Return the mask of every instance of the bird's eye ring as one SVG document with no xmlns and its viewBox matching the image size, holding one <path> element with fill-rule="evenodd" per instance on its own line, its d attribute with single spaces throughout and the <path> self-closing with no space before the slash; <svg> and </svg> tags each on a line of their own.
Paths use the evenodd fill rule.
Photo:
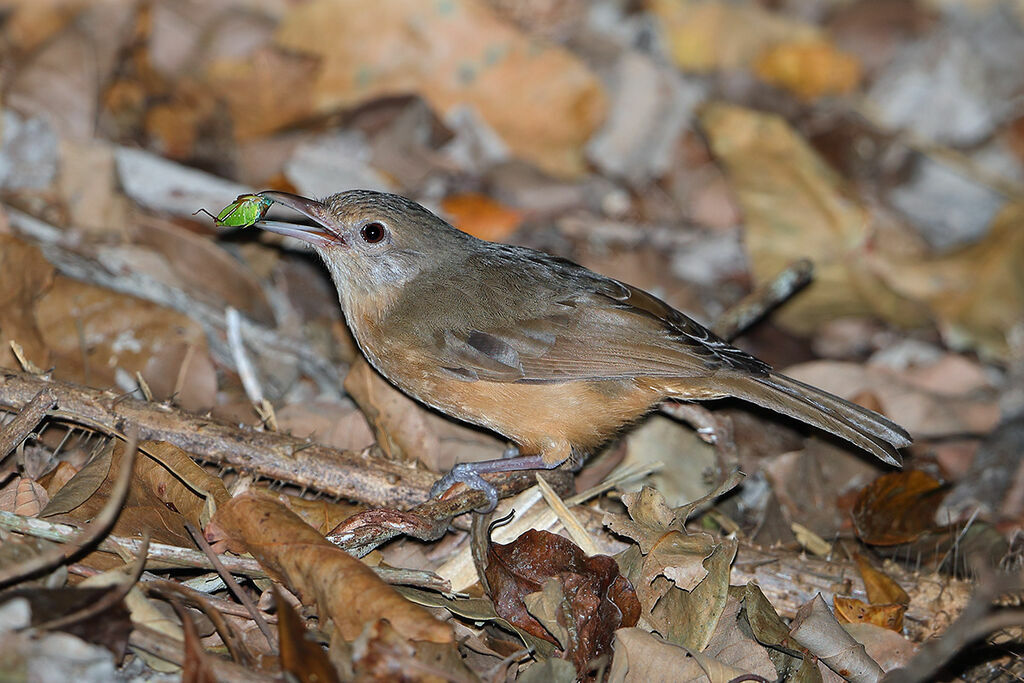
<svg viewBox="0 0 1024 683">
<path fill-rule="evenodd" d="M 360 231 L 361 238 L 367 243 L 374 244 L 378 243 L 384 239 L 386 232 L 384 225 L 379 222 L 370 222 L 363 226 Z"/>
</svg>

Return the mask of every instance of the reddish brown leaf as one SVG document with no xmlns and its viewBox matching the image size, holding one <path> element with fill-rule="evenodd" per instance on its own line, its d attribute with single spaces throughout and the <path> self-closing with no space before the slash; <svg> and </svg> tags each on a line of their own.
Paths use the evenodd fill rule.
<svg viewBox="0 0 1024 683">
<path fill-rule="evenodd" d="M 289 673 L 299 681 L 306 683 L 331 683 L 340 680 L 323 647 L 306 637 L 306 629 L 302 619 L 292 605 L 282 597 L 276 586 L 273 591 L 277 608 L 281 663 L 282 670 Z"/>
<path fill-rule="evenodd" d="M 530 530 L 508 545 L 492 544 L 488 547 L 486 575 L 496 612 L 511 623 L 538 637 L 557 642 L 541 623 L 527 612 L 524 597 L 540 591 L 547 580 L 557 578 L 561 584 L 564 596 L 558 621 L 577 625 L 565 651 L 565 658 L 574 661 L 578 671 L 583 671 L 588 661 L 610 650 L 614 630 L 634 626 L 640 617 L 640 605 L 632 586 L 619 572 L 616 562 L 606 555 L 586 556 L 581 549 L 569 540 L 546 531 Z"/>
<path fill-rule="evenodd" d="M 924 472 L 913 470 L 883 475 L 862 490 L 852 512 L 856 533 L 864 542 L 874 545 L 895 545 L 912 541 L 934 526 L 934 515 L 947 491 L 942 484 Z"/>
<path fill-rule="evenodd" d="M 221 507 L 206 531 L 208 539 L 215 535 L 229 539 L 232 549 L 249 551 L 271 575 L 278 578 L 308 604 L 318 603 L 322 620 L 332 619 L 344 640 L 353 641 L 367 625 L 385 618 L 403 636 L 410 639 L 444 643 L 453 641 L 452 627 L 437 620 L 425 609 L 408 601 L 382 580 L 366 565 L 331 543 L 284 505 L 266 495 L 248 491 L 233 498 Z"/>
</svg>

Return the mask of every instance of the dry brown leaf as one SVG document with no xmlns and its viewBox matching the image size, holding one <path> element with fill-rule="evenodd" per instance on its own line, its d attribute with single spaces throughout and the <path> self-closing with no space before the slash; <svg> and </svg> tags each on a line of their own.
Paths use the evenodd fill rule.
<svg viewBox="0 0 1024 683">
<path fill-rule="evenodd" d="M 565 658 L 573 661 L 581 675 L 591 660 L 610 651 L 614 631 L 621 626 L 634 626 L 639 618 L 641 608 L 634 589 L 621 573 L 614 559 L 606 555 L 587 556 L 573 541 L 547 531 L 529 530 L 509 544 L 488 543 L 485 573 L 491 599 L 498 615 L 530 634 L 559 644 Z"/>
<path fill-rule="evenodd" d="M 219 306 L 230 305 L 254 320 L 266 325 L 274 325 L 274 316 L 260 283 L 250 269 L 213 240 L 195 234 L 172 222 L 148 216 L 138 216 L 133 237 L 137 242 L 151 246 L 164 256 L 169 267 L 178 277 L 180 284 L 192 297 Z"/>
<path fill-rule="evenodd" d="M 323 648 L 308 637 L 305 622 L 293 606 L 286 600 L 275 586 L 273 591 L 278 619 L 278 631 L 280 646 L 281 669 L 300 681 L 309 681 L 319 683 L 335 683 L 340 680 L 336 671 Z"/>
<path fill-rule="evenodd" d="M 440 3 L 423 3 L 418 0 L 383 0 L 370 4 L 354 0 L 315 0 L 294 7 L 285 17 L 275 38 L 278 45 L 288 50 L 322 58 L 313 93 L 315 110 L 322 113 L 357 105 L 385 96 L 418 94 L 443 116 L 462 105 L 470 105 L 500 135 L 512 152 L 551 173 L 566 176 L 579 175 L 585 168 L 582 147 L 603 119 L 607 100 L 599 81 L 580 60 L 563 48 L 539 44 L 498 18 L 483 0 L 451 0 Z"/>
<path fill-rule="evenodd" d="M 638 628 L 622 628 L 615 633 L 615 655 L 608 678 L 609 683 L 626 683 L 632 681 L 643 681 L 651 683 L 673 683 L 677 681 L 693 681 L 702 680 L 705 675 L 704 669 L 694 658 L 690 657 L 686 649 L 670 643 L 655 635 Z M 739 675 L 744 672 L 738 671 L 733 676 Z"/>
<path fill-rule="evenodd" d="M 463 231 L 487 241 L 504 241 L 519 227 L 523 218 L 523 213 L 507 207 L 485 195 L 477 193 L 466 193 L 446 197 L 441 204 L 443 211 L 450 216 L 453 225 Z"/>
<path fill-rule="evenodd" d="M 898 583 L 886 574 L 874 568 L 866 557 L 858 553 L 855 557 L 866 591 L 870 603 L 878 605 L 890 604 L 909 605 L 910 597 Z"/>
<path fill-rule="evenodd" d="M 43 517 L 71 512 L 91 497 L 108 478 L 114 451 L 114 441 L 109 441 L 102 449 L 95 453 L 90 460 L 59 488 L 55 490 L 48 505 L 41 512 Z"/>
<path fill-rule="evenodd" d="M 895 604 L 869 604 L 858 599 L 839 596 L 833 596 L 834 611 L 837 619 L 840 623 L 868 623 L 898 632 L 902 631 L 904 614 L 907 606 Z"/>
<path fill-rule="evenodd" d="M 314 98 L 315 79 L 318 72 L 316 60 L 302 54 L 307 50 L 297 49 L 295 54 L 286 54 L 270 48 L 262 48 L 252 55 L 222 58 L 212 63 L 205 76 L 210 87 L 226 100 L 231 111 L 235 136 L 243 141 L 262 136 L 316 114 Z M 342 33 L 347 22 L 343 22 L 330 30 Z M 366 12 L 368 8 L 361 9 L 356 8 L 355 12 Z"/>
<path fill-rule="evenodd" d="M 892 288 L 906 295 L 928 302 L 937 318 L 946 343 L 954 349 L 975 349 L 988 358 L 1006 360 L 1010 355 L 1009 333 L 1024 321 L 1024 258 L 1024 203 L 1007 205 L 995 218 L 986 236 L 978 243 L 933 259 L 896 262 L 884 275 Z"/>
<path fill-rule="evenodd" d="M 647 4 L 660 24 L 675 63 L 683 70 L 701 72 L 741 68 L 749 65 L 765 50 L 779 42 L 818 38 L 819 30 L 813 26 L 784 17 L 781 13 L 770 11 L 755 3 L 737 3 L 718 0 L 648 0 Z"/>
<path fill-rule="evenodd" d="M 853 521 L 858 537 L 866 543 L 874 545 L 896 545 L 912 541 L 935 526 L 934 516 L 948 489 L 931 476 L 919 470 L 911 470 L 883 475 L 862 490 L 853 510 Z"/>
<path fill-rule="evenodd" d="M 178 370 L 157 366 L 168 376 L 147 376 L 149 360 L 167 349 L 181 345 L 194 347 L 194 354 L 209 354 L 205 333 L 197 323 L 187 316 L 141 299 L 63 277 L 57 277 L 52 286 L 38 302 L 35 309 L 37 323 L 45 344 L 52 352 L 57 377 L 95 386 L 116 386 L 119 378 L 127 378 L 134 385 L 135 372 L 141 372 L 150 385 L 178 387 Z"/>
<path fill-rule="evenodd" d="M 229 539 L 233 548 L 252 553 L 266 570 L 279 578 L 305 601 L 319 605 L 321 619 L 331 618 L 338 628 L 342 638 L 352 642 L 366 626 L 385 618 L 404 638 L 442 643 L 453 642 L 451 627 L 436 620 L 423 608 L 408 601 L 380 579 L 369 567 L 331 543 L 286 507 L 272 498 L 250 491 L 234 497 L 220 508 L 208 531 L 215 529 L 218 535 Z"/>
<path fill-rule="evenodd" d="M 787 89 L 803 99 L 809 100 L 826 95 L 839 95 L 851 93 L 861 81 L 861 66 L 856 58 L 840 51 L 830 41 L 819 39 L 783 43 L 769 48 L 755 59 L 754 68 L 758 76 L 766 82 Z"/>
<path fill-rule="evenodd" d="M 34 311 L 36 303 L 51 287 L 54 277 L 53 267 L 47 262 L 38 249 L 12 236 L 0 234 L 0 367 L 19 368 L 19 364 L 10 347 L 12 341 L 20 344 L 29 360 L 41 368 L 48 368 L 50 357 L 35 318 Z"/>
<path fill-rule="evenodd" d="M 725 104 L 714 104 L 702 111 L 701 120 L 716 156 L 724 163 L 743 210 L 746 228 L 745 239 L 754 275 L 759 282 L 767 281 L 799 258 L 810 258 L 816 266 L 813 283 L 781 307 L 774 318 L 798 332 L 811 333 L 823 322 L 844 317 L 876 315 L 901 325 L 914 326 L 928 322 L 927 306 L 904 298 L 882 274 L 892 266 L 879 260 L 874 213 L 855 199 L 844 182 L 781 117 Z"/>
<path fill-rule="evenodd" d="M 340 450 L 360 450 L 374 443 L 374 436 L 363 413 L 350 404 L 321 400 L 292 403 L 276 410 L 278 430 L 300 438 L 309 438 L 319 443 L 331 446 Z"/>
</svg>

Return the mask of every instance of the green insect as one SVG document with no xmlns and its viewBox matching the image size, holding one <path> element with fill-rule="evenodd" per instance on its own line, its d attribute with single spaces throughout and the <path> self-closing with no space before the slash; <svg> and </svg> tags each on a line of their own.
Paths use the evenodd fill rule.
<svg viewBox="0 0 1024 683">
<path fill-rule="evenodd" d="M 223 227 L 249 227 L 262 220 L 274 201 L 257 194 L 244 194 L 239 196 L 216 216 L 204 209 L 197 210 L 193 215 L 203 212 L 213 218 L 216 225 Z"/>
</svg>

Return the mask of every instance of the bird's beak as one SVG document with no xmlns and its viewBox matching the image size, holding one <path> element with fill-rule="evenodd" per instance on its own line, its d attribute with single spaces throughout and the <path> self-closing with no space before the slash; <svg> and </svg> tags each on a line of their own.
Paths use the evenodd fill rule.
<svg viewBox="0 0 1024 683">
<path fill-rule="evenodd" d="M 268 231 L 296 238 L 316 246 L 346 246 L 345 240 L 335 220 L 324 204 L 318 201 L 290 193 L 277 191 L 264 191 L 258 195 L 290 208 L 314 221 L 316 225 L 305 225 L 276 221 L 260 221 L 255 225 Z"/>
</svg>

